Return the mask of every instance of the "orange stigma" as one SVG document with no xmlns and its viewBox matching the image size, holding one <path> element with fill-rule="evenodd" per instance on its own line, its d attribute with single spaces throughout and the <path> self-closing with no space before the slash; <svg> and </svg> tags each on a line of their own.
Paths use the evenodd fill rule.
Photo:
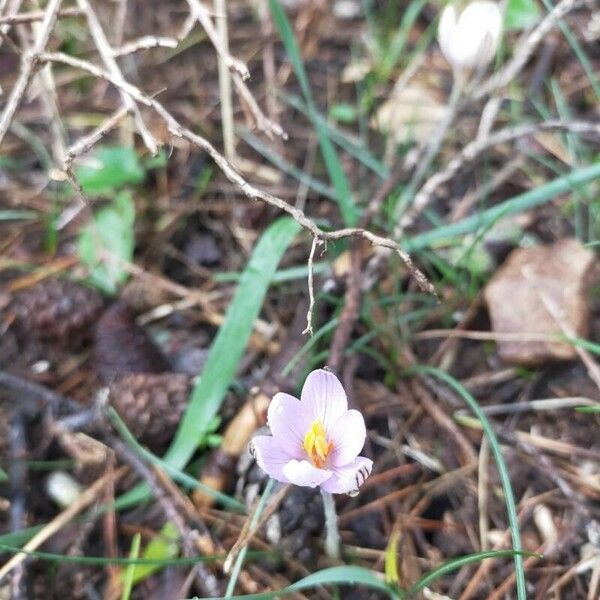
<svg viewBox="0 0 600 600">
<path fill-rule="evenodd" d="M 314 420 L 304 438 L 303 447 L 307 453 L 313 465 L 318 468 L 323 468 L 327 458 L 333 448 L 333 442 L 328 442 L 326 438 L 326 432 L 321 420 Z"/>
</svg>

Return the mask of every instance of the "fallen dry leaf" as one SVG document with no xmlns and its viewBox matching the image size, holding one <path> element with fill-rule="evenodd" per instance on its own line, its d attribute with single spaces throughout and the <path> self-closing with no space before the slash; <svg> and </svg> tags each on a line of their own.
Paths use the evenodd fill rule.
<svg viewBox="0 0 600 600">
<path fill-rule="evenodd" d="M 576 240 L 564 239 L 551 246 L 542 246 L 516 249 L 509 256 L 506 262 L 485 288 L 484 296 L 489 310 L 493 331 L 499 335 L 498 350 L 501 357 L 505 362 L 522 365 L 534 365 L 550 360 L 572 360 L 577 356 L 573 345 L 557 338 L 568 332 L 580 337 L 586 337 L 589 313 L 585 295 L 595 257 L 593 252 L 585 248 Z M 509 339 L 500 339 L 505 334 L 513 336 Z M 532 335 L 538 335 L 541 339 L 531 340 Z M 549 336 L 545 341 L 542 336 Z"/>
<path fill-rule="evenodd" d="M 378 109 L 372 120 L 372 126 L 376 127 L 382 132 L 394 136 L 395 140 L 400 143 L 412 138 L 419 143 L 426 143 L 435 132 L 440 122 L 446 117 L 447 107 L 436 99 L 431 90 L 418 83 L 411 83 L 398 90 L 394 90 L 388 99 Z"/>
</svg>

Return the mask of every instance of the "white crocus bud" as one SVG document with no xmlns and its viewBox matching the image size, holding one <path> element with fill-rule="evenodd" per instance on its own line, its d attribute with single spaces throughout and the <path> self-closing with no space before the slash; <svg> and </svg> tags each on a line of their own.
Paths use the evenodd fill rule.
<svg viewBox="0 0 600 600">
<path fill-rule="evenodd" d="M 485 67 L 494 57 L 501 37 L 503 20 L 502 13 L 496 2 L 489 0 L 473 0 L 460 12 L 456 3 L 448 4 L 443 10 L 438 29 L 438 39 L 442 52 L 456 73 L 466 74 L 475 69 Z"/>
<path fill-rule="evenodd" d="M 71 475 L 63 471 L 55 471 L 49 475 L 46 481 L 46 490 L 49 497 L 60 506 L 64 508 L 68 507 L 78 500 L 82 493 L 82 487 Z"/>
</svg>

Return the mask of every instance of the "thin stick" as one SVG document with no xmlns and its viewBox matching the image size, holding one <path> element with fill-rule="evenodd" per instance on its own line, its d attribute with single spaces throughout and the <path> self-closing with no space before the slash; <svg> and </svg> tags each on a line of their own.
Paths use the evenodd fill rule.
<svg viewBox="0 0 600 600">
<path fill-rule="evenodd" d="M 70 506 L 49 522 L 44 528 L 31 538 L 29 542 L 23 546 L 24 552 L 16 554 L 6 563 L 0 569 L 0 581 L 13 569 L 27 558 L 29 552 L 35 551 L 39 547 L 52 536 L 61 529 L 79 513 L 92 503 L 101 492 L 106 485 L 112 481 L 117 481 L 126 471 L 128 467 L 123 467 L 115 471 L 111 471 L 104 475 L 91 486 Z"/>
<path fill-rule="evenodd" d="M 234 164 L 236 163 L 236 156 L 234 126 L 231 79 L 231 74 L 229 66 L 225 59 L 229 54 L 228 24 L 226 3 L 225 0 L 214 0 L 214 8 L 217 15 L 217 32 L 219 37 L 220 45 L 225 54 L 218 53 L 218 72 L 219 92 L 224 153 L 228 161 Z"/>
<path fill-rule="evenodd" d="M 459 154 L 449 162 L 445 169 L 437 172 L 427 180 L 415 197 L 413 206 L 423 208 L 429 203 L 433 194 L 438 187 L 452 179 L 465 164 L 473 161 L 482 153 L 489 148 L 523 137 L 535 134 L 540 131 L 551 130 L 564 130 L 572 133 L 585 134 L 600 136 L 600 124 L 583 121 L 569 121 L 551 120 L 542 123 L 526 124 L 500 130 L 483 139 L 476 139 L 465 146 Z"/>
<path fill-rule="evenodd" d="M 15 14 L 11 14 L 3 16 L 0 16 L 0 25 L 7 24 L 23 24 L 43 20 L 45 13 L 42 9 L 41 10 L 33 11 Z M 77 8 L 68 8 L 59 10 L 58 17 L 78 16 L 82 14 L 81 10 Z"/>
<path fill-rule="evenodd" d="M 309 334 L 312 338 L 313 332 L 313 321 L 312 319 L 315 302 L 314 285 L 314 256 L 319 240 L 317 237 L 313 237 L 311 248 L 308 260 L 308 281 L 309 303 L 309 307 L 307 313 L 307 326 L 302 332 L 303 335 Z"/>
<path fill-rule="evenodd" d="M 62 0 L 50 0 L 46 8 L 45 14 L 36 38 L 32 47 L 23 54 L 19 77 L 12 89 L 1 117 L 0 118 L 0 144 L 1 144 L 26 90 L 34 70 L 38 62 L 39 56 L 45 49 L 57 19 Z"/>
<path fill-rule="evenodd" d="M 529 59 L 539 44 L 564 16 L 576 7 L 577 5 L 582 4 L 581 0 L 561 0 L 545 17 L 540 23 L 527 37 L 516 50 L 512 60 L 501 70 L 495 74 L 484 84 L 480 86 L 473 92 L 472 97 L 475 99 L 479 99 L 499 88 L 504 88 L 513 81 L 527 63 Z"/>
<path fill-rule="evenodd" d="M 199 0 L 187 0 L 191 15 L 196 19 L 204 29 L 208 37 L 218 54 L 224 61 L 228 68 L 238 72 L 243 79 L 248 79 L 250 75 L 248 68 L 243 62 L 230 55 L 228 49 L 223 46 L 219 35 L 213 24 L 207 9 L 201 4 Z"/>
<path fill-rule="evenodd" d="M 87 0 L 77 0 L 79 7 L 85 14 L 91 34 L 99 54 L 107 69 L 117 81 L 126 82 L 117 63 L 113 55 L 113 51 L 110 45 L 96 14 Z M 144 122 L 139 109 L 130 95 L 126 93 L 120 88 L 121 96 L 125 105 L 132 113 L 138 130 L 146 146 L 152 155 L 156 155 L 158 151 L 158 142 L 147 128 Z"/>
</svg>

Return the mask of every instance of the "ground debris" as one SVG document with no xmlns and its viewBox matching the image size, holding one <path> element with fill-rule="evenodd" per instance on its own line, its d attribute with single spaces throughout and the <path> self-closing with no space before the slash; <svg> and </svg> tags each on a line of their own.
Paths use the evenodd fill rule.
<svg viewBox="0 0 600 600">
<path fill-rule="evenodd" d="M 551 360 L 570 360 L 576 358 L 576 350 L 573 344 L 557 339 L 566 336 L 585 337 L 588 329 L 589 313 L 586 298 L 594 256 L 593 252 L 585 248 L 577 240 L 563 239 L 550 246 L 542 246 L 515 249 L 509 256 L 503 267 L 497 272 L 485 289 L 484 295 L 490 314 L 493 331 L 500 336 L 497 341 L 499 355 L 505 362 L 520 365 L 536 365 Z"/>
</svg>

